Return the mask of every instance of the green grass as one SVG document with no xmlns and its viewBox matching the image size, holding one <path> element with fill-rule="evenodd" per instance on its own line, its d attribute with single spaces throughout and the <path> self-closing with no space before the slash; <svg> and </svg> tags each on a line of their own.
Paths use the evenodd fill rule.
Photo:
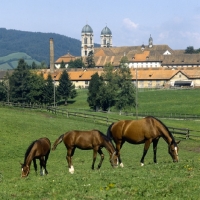
<svg viewBox="0 0 200 200">
<path fill-rule="evenodd" d="M 92 156 L 92 151 L 86 151 L 76 150 L 73 160 L 75 171 L 73 175 L 69 174 L 65 157 L 66 155 L 66 150 L 63 143 L 59 144 L 56 150 L 51 152 L 47 165 L 49 173 L 47 176 L 36 176 L 34 172 L 33 166 L 31 166 L 31 174 L 26 178 L 20 178 L 21 171 L 19 162 L 23 162 L 25 152 L 29 144 L 34 140 L 40 137 L 48 137 L 52 143 L 62 134 L 72 129 L 89 130 L 94 128 L 106 132 L 107 126 L 88 121 L 64 117 L 60 115 L 55 115 L 45 112 L 22 109 L 0 107 L 1 122 L 0 137 L 0 153 L 1 157 L 0 168 L 0 195 L 1 199 L 40 199 L 44 200 L 55 199 L 78 199 L 93 199 L 97 200 L 104 199 L 176 199 L 198 199 L 200 188 L 199 182 L 200 172 L 199 168 L 200 164 L 200 149 L 198 140 L 182 140 L 179 146 L 180 148 L 179 153 L 180 163 L 173 163 L 167 151 L 167 145 L 162 138 L 158 144 L 158 150 L 157 154 L 158 164 L 153 163 L 152 145 L 145 159 L 145 166 L 141 167 L 139 162 L 142 154 L 143 145 L 133 145 L 125 143 L 121 151 L 122 159 L 125 167 L 113 169 L 108 160 L 108 153 L 103 149 L 105 155 L 105 159 L 100 170 L 91 170 Z M 175 127 L 188 125 L 196 122 L 188 121 L 169 120 L 163 119 L 162 121 L 168 126 L 173 124 Z M 97 167 L 100 158 L 98 156 L 95 167 Z"/>
<path fill-rule="evenodd" d="M 190 90 L 184 89 L 180 90 L 140 90 L 138 94 L 138 112 L 140 113 L 149 112 L 154 113 L 152 112 L 159 113 L 172 113 L 191 114 L 195 115 L 196 114 L 200 114 L 200 103 L 199 105 L 200 97 L 200 89 L 192 89 Z M 87 101 L 87 90 L 83 89 L 79 89 L 81 90 L 77 90 L 78 94 L 78 95 L 74 100 L 70 101 L 67 107 L 67 108 L 72 109 L 89 109 L 89 107 Z M 127 110 L 130 112 L 135 112 L 134 108 Z M 113 107 L 111 110 L 115 110 Z"/>
</svg>

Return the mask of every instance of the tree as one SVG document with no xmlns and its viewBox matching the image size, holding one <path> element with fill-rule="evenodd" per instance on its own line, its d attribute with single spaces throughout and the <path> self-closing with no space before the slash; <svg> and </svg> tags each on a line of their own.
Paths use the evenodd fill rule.
<svg viewBox="0 0 200 200">
<path fill-rule="evenodd" d="M 117 94 L 116 103 L 115 105 L 118 110 L 119 108 L 120 113 L 122 112 L 120 111 L 126 108 L 130 108 L 135 107 L 135 89 L 132 83 L 128 81 L 124 81 L 121 85 L 121 87 Z"/>
<path fill-rule="evenodd" d="M 94 56 L 93 51 L 90 51 L 87 57 L 86 58 L 87 68 L 94 68 L 95 67 Z"/>
<path fill-rule="evenodd" d="M 65 104 L 67 104 L 67 99 L 70 98 L 75 98 L 77 94 L 75 88 L 75 87 L 71 81 L 69 77 L 69 75 L 66 70 L 64 70 L 59 80 L 59 86 L 57 87 L 57 91 L 60 96 L 65 100 Z"/>
<path fill-rule="evenodd" d="M 110 111 L 110 108 L 115 105 L 115 101 L 116 97 L 115 89 L 114 91 L 112 85 L 109 84 L 105 82 L 104 81 L 99 90 L 97 101 L 98 100 L 100 103 L 100 105 L 103 111 Z"/>
<path fill-rule="evenodd" d="M 187 47 L 187 49 L 185 51 L 186 54 L 191 54 L 195 53 L 195 51 L 193 47 L 194 46 L 191 46 Z"/>
<path fill-rule="evenodd" d="M 89 86 L 88 98 L 87 100 L 89 104 L 90 107 L 94 109 L 98 109 L 99 107 L 104 111 L 108 110 L 115 104 L 116 92 L 115 92 L 117 88 L 115 75 L 114 74 L 114 67 L 109 63 L 104 66 L 104 72 L 103 72 L 101 77 L 99 77 L 99 75 L 97 73 L 93 75 Z"/>
<path fill-rule="evenodd" d="M 10 76 L 9 80 L 10 86 L 10 90 L 11 100 L 14 102 L 27 102 L 27 95 L 30 91 L 30 87 L 28 83 L 28 81 L 30 78 L 30 70 L 28 69 L 28 65 L 25 63 L 23 59 L 20 59 L 17 67 L 14 71 L 12 75 Z"/>
<path fill-rule="evenodd" d="M 75 59 L 73 62 L 72 60 L 68 63 L 68 67 L 71 68 L 85 68 L 85 65 L 82 59 L 82 58 L 78 59 Z"/>
<path fill-rule="evenodd" d="M 42 76 L 40 76 L 36 74 L 31 74 L 30 78 L 28 82 L 29 88 L 30 88 L 30 92 L 27 95 L 28 102 L 35 103 L 39 104 L 43 102 L 43 97 L 44 93 L 42 92 L 44 92 L 45 82 Z"/>
<path fill-rule="evenodd" d="M 135 106 L 135 87 L 131 81 L 131 79 L 132 79 L 130 70 L 126 63 L 127 63 L 126 59 L 124 58 L 121 62 L 120 66 L 118 68 L 114 68 L 111 63 L 109 63 L 104 66 L 104 70 L 102 74 L 102 79 L 100 83 L 99 82 L 96 74 L 92 78 L 89 86 L 88 99 L 89 106 L 92 108 L 97 105 L 101 107 L 101 109 L 105 111 L 110 109 L 112 106 L 116 106 L 116 108 L 120 110 L 120 114 L 122 109 L 130 108 Z"/>
<path fill-rule="evenodd" d="M 100 97 L 101 106 L 103 110 L 110 110 L 111 107 L 115 105 L 116 95 L 116 91 L 118 90 L 117 85 L 117 79 L 115 72 L 116 70 L 111 63 L 107 63 L 104 67 L 102 75 L 104 83 L 100 88 L 99 99 Z"/>
<path fill-rule="evenodd" d="M 3 90 L 5 90 L 5 92 L 3 95 L 3 92 L 0 96 L 4 97 L 4 94 L 6 95 L 6 99 L 8 103 L 10 100 L 10 75 L 8 71 L 7 71 L 5 76 L 4 77 L 2 82 Z"/>
<path fill-rule="evenodd" d="M 31 69 L 37 69 L 38 67 L 36 63 L 34 62 L 32 62 Z"/>
<path fill-rule="evenodd" d="M 130 70 L 127 64 L 127 58 L 125 57 L 124 56 L 121 60 L 120 65 L 117 71 L 116 72 L 117 82 L 118 88 L 116 102 L 115 106 L 120 110 L 120 114 L 121 112 L 121 110 L 124 109 L 128 108 L 135 107 L 135 87 L 132 82 L 132 78 Z"/>
<path fill-rule="evenodd" d="M 65 67 L 65 64 L 63 60 L 62 61 L 60 67 L 62 69 L 66 68 Z"/>
<path fill-rule="evenodd" d="M 6 95 L 7 97 L 6 92 L 6 88 L 3 82 L 0 82 L 0 101 L 6 101 Z"/>
<path fill-rule="evenodd" d="M 99 73 L 96 73 L 91 76 L 91 78 L 90 83 L 88 89 L 88 96 L 87 101 L 91 109 L 92 108 L 94 110 L 98 110 L 100 106 L 100 99 L 98 95 L 99 93 L 99 89 L 101 86 L 103 82 L 102 76 L 101 78 L 98 74 Z"/>
<path fill-rule="evenodd" d="M 55 84 L 54 86 L 53 80 L 50 74 L 49 74 L 46 81 L 45 80 L 45 85 L 43 89 L 43 95 L 44 93 L 43 98 L 43 102 L 46 104 L 50 105 L 54 100 L 54 90 Z"/>
</svg>

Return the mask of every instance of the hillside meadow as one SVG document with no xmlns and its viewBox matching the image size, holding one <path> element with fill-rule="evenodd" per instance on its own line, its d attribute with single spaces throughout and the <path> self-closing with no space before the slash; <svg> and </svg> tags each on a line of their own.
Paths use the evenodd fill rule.
<svg viewBox="0 0 200 200">
<path fill-rule="evenodd" d="M 193 114 L 200 114 L 200 107 L 199 103 L 200 97 L 200 89 L 180 89 L 166 90 L 156 89 L 158 90 L 152 89 L 139 89 L 138 96 L 138 112 L 141 113 L 172 113 Z M 87 96 L 87 91 L 89 91 L 85 89 L 82 89 L 78 90 L 78 95 L 75 99 L 69 100 L 69 103 L 67 107 L 69 109 L 73 109 L 77 108 L 82 109 L 89 109 L 87 101 L 86 102 Z M 126 110 L 129 112 L 135 112 L 134 108 Z M 111 111 L 117 111 L 113 108 L 111 108 Z"/>
<path fill-rule="evenodd" d="M 186 140 L 175 134 L 176 140 L 181 140 L 179 147 L 179 163 L 173 163 L 171 158 L 168 153 L 167 145 L 163 139 L 161 138 L 158 144 L 157 158 L 158 164 L 153 164 L 153 157 L 152 144 L 145 158 L 145 164 L 142 168 L 139 162 L 141 158 L 143 149 L 143 145 L 133 145 L 125 143 L 121 151 L 124 168 L 112 168 L 109 162 L 109 157 L 107 151 L 103 149 L 105 156 L 104 161 L 100 170 L 91 170 L 92 158 L 92 150 L 85 151 L 77 149 L 73 158 L 73 163 L 75 170 L 75 174 L 69 174 L 66 159 L 66 149 L 63 143 L 59 144 L 55 151 L 51 151 L 47 165 L 48 175 L 44 176 L 36 175 L 34 171 L 33 165 L 31 165 L 31 172 L 27 178 L 21 178 L 21 171 L 20 162 L 23 162 L 25 152 L 31 142 L 41 137 L 48 137 L 52 144 L 61 134 L 74 129 L 85 130 L 98 129 L 105 133 L 109 125 L 98 124 L 91 121 L 73 117 L 68 118 L 65 116 L 52 114 L 43 110 L 33 110 L 0 106 L 1 123 L 0 136 L 0 153 L 1 157 L 0 168 L 0 193 L 1 199 L 40 199 L 44 200 L 55 199 L 89 199 L 93 199 L 97 200 L 104 199 L 182 199 L 198 199 L 200 190 L 199 178 L 200 176 L 200 151 L 199 138 Z M 145 107 L 151 110 L 157 110 L 157 107 L 163 108 L 159 112 L 165 112 L 165 109 L 169 109 L 173 98 L 174 104 L 179 105 L 170 110 L 177 112 L 184 110 L 198 114 L 198 106 L 196 98 L 199 98 L 199 90 L 186 90 L 185 94 L 179 91 L 166 91 L 165 94 L 160 91 L 154 91 L 140 92 L 140 111 L 143 104 L 150 105 Z M 168 119 L 161 119 L 167 126 L 182 127 L 187 127 L 199 130 L 199 121 L 192 121 Z M 73 109 L 88 109 L 86 102 L 86 90 L 81 90 L 74 103 L 70 102 L 66 108 Z M 186 95 L 190 104 L 190 109 L 187 108 Z M 129 118 L 126 116 L 120 116 L 116 113 L 116 118 Z M 98 156 L 95 165 L 95 169 L 97 167 L 100 157 Z M 159 105 L 156 103 L 155 96 L 160 100 Z M 182 104 L 178 104 L 176 99 L 180 100 L 182 99 Z M 182 93 L 185 97 L 180 97 Z M 166 98 L 171 95 L 168 100 Z"/>
</svg>

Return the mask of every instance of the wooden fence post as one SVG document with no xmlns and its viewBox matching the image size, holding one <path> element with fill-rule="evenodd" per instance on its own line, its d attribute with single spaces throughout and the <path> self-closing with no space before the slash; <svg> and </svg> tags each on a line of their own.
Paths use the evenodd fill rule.
<svg viewBox="0 0 200 200">
<path fill-rule="evenodd" d="M 189 139 L 189 129 L 187 129 L 186 138 L 187 139 Z"/>
<path fill-rule="evenodd" d="M 66 113 L 67 111 L 67 118 L 69 118 L 69 114 L 67 109 Z"/>
</svg>

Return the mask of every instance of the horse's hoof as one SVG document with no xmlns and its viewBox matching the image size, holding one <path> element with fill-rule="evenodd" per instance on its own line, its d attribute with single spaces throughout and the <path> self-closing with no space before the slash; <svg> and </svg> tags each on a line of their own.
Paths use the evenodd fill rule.
<svg viewBox="0 0 200 200">
<path fill-rule="evenodd" d="M 120 167 L 124 168 L 122 167 L 124 167 L 123 163 L 120 163 Z"/>
<path fill-rule="evenodd" d="M 69 172 L 72 174 L 74 174 L 74 167 L 72 165 L 70 169 L 69 167 Z"/>
<path fill-rule="evenodd" d="M 141 163 L 141 166 L 144 166 L 144 163 Z"/>
</svg>

